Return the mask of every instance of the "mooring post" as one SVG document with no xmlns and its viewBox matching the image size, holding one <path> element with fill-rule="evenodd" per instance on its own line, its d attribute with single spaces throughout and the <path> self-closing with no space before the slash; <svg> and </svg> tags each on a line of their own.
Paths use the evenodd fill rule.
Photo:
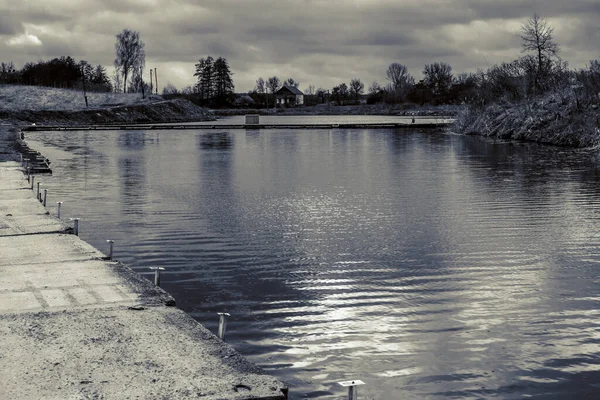
<svg viewBox="0 0 600 400">
<path fill-rule="evenodd" d="M 34 188 L 35 175 L 31 175 L 31 190 L 35 189 Z"/>
<path fill-rule="evenodd" d="M 40 186 L 41 182 L 37 182 L 37 192 L 36 197 L 39 201 L 40 197 Z"/>
<path fill-rule="evenodd" d="M 20 154 L 20 164 L 22 168 L 23 166 L 23 156 L 24 155 Z"/>
<path fill-rule="evenodd" d="M 27 172 L 27 181 L 30 182 L 30 167 L 28 167 L 26 168 Z"/>
<path fill-rule="evenodd" d="M 46 207 L 47 201 L 47 195 L 48 189 L 44 189 L 43 204 L 44 207 Z"/>
<path fill-rule="evenodd" d="M 166 269 L 162 267 L 150 267 L 150 269 L 155 271 L 154 282 L 155 286 L 160 287 L 161 271 Z"/>
<path fill-rule="evenodd" d="M 107 243 L 109 243 L 109 248 L 108 259 L 111 260 L 112 260 L 113 254 L 113 248 L 114 240 L 109 240 L 111 239 L 107 240 Z"/>
<path fill-rule="evenodd" d="M 218 312 L 219 317 L 218 337 L 222 340 L 224 340 L 225 335 L 226 331 L 227 317 L 231 317 L 229 313 Z"/>
<path fill-rule="evenodd" d="M 61 207 L 63 203 L 64 202 L 59 201 L 57 203 L 57 218 L 61 219 L 60 218 L 61 211 Z"/>
<path fill-rule="evenodd" d="M 343 387 L 348 387 L 348 400 L 357 400 L 358 398 L 357 390 L 357 386 L 366 384 L 363 381 L 359 380 L 354 380 L 350 381 L 345 381 L 339 382 L 337 383 Z"/>
<path fill-rule="evenodd" d="M 70 219 L 74 221 L 74 233 L 77 237 L 79 233 L 79 218 L 72 218 Z"/>
</svg>

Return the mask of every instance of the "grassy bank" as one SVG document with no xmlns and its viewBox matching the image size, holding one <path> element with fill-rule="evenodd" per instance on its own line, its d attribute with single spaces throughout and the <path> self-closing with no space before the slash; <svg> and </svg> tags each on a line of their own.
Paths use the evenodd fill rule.
<svg viewBox="0 0 600 400">
<path fill-rule="evenodd" d="M 483 107 L 468 107 L 458 114 L 455 130 L 461 133 L 473 135 L 481 135 L 492 138 L 511 140 L 522 140 L 554 145 L 574 147 L 590 147 L 600 145 L 600 102 L 590 103 L 581 102 L 573 91 L 565 90 L 546 94 L 538 97 L 517 102 L 499 102 Z"/>
<path fill-rule="evenodd" d="M 209 110 L 197 106 L 183 99 L 164 100 L 159 96 L 151 96 L 144 99 L 140 94 L 106 93 L 88 93 L 88 100 L 89 108 L 85 106 L 83 95 L 80 91 L 28 86 L 0 85 L 0 123 L 11 124 L 44 124 L 67 125 L 129 123 L 148 123 L 198 121 L 211 120 L 215 119 Z"/>
</svg>

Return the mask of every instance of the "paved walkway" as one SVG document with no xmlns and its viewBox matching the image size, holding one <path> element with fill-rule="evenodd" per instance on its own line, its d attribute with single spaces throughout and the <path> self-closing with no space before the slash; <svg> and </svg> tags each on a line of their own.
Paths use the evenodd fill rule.
<svg viewBox="0 0 600 400">
<path fill-rule="evenodd" d="M 177 399 L 190 398 L 213 399 L 284 399 L 282 383 L 268 376 L 182 311 L 172 306 L 174 301 L 172 297 L 120 263 L 107 260 L 103 254 L 70 232 L 70 227 L 50 215 L 35 197 L 17 162 L 0 162 L 0 377 L 0 399 Z"/>
</svg>

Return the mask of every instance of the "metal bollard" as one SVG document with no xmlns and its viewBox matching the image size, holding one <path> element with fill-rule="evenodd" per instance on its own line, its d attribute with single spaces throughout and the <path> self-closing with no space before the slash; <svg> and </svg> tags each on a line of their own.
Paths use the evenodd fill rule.
<svg viewBox="0 0 600 400">
<path fill-rule="evenodd" d="M 61 207 L 63 203 L 64 202 L 58 201 L 57 204 L 57 218 L 59 218 L 60 220 Z"/>
<path fill-rule="evenodd" d="M 30 171 L 30 167 L 28 167 L 26 168 L 27 172 L 27 181 L 30 182 L 30 178 L 31 174 Z"/>
<path fill-rule="evenodd" d="M 79 232 L 79 218 L 72 218 L 70 219 L 74 221 L 74 234 L 78 236 Z"/>
<path fill-rule="evenodd" d="M 22 168 L 24 165 L 23 160 L 23 156 L 24 155 L 20 154 L 20 164 Z"/>
<path fill-rule="evenodd" d="M 46 207 L 47 201 L 47 195 L 48 189 L 44 189 L 43 204 L 44 207 Z"/>
<path fill-rule="evenodd" d="M 36 197 L 39 201 L 40 197 L 40 186 L 41 182 L 37 182 L 37 192 Z"/>
<path fill-rule="evenodd" d="M 108 259 L 111 260 L 112 260 L 113 256 L 113 248 L 114 240 L 107 240 L 107 243 L 109 243 L 109 248 Z"/>
<path fill-rule="evenodd" d="M 231 317 L 229 313 L 225 313 L 219 312 L 218 314 L 220 317 L 219 322 L 218 333 L 218 337 L 222 340 L 224 340 L 225 335 L 226 331 L 227 317 Z"/>
<path fill-rule="evenodd" d="M 161 272 L 159 272 L 166 269 L 162 267 L 150 267 L 150 269 L 155 271 L 154 283 L 156 287 L 157 286 L 160 287 L 160 278 Z"/>
<path fill-rule="evenodd" d="M 338 384 L 344 387 L 348 387 L 348 400 L 357 400 L 358 397 L 357 386 L 366 384 L 363 381 L 359 380 L 353 380 L 351 381 L 346 381 L 338 382 Z"/>
<path fill-rule="evenodd" d="M 31 190 L 35 189 L 34 188 L 34 186 L 35 176 L 33 175 L 31 175 L 31 181 L 30 179 L 31 185 Z"/>
</svg>

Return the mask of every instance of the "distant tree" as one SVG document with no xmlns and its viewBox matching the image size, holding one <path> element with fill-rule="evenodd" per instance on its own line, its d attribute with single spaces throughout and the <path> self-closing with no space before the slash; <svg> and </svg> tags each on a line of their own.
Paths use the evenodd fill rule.
<svg viewBox="0 0 600 400">
<path fill-rule="evenodd" d="M 433 62 L 435 63 L 425 65 L 423 72 L 425 85 L 431 90 L 434 96 L 441 97 L 447 94 L 453 82 L 452 68 L 449 64 L 442 62 Z"/>
<path fill-rule="evenodd" d="M 94 70 L 91 77 L 90 82 L 91 90 L 95 91 L 104 92 L 108 92 L 112 91 L 112 86 L 109 78 L 104 67 L 101 65 L 97 65 Z"/>
<path fill-rule="evenodd" d="M 530 51 L 535 53 L 537 60 L 536 86 L 540 86 L 540 81 L 545 78 L 549 74 L 552 67 L 551 59 L 557 55 L 559 51 L 559 47 L 553 36 L 554 28 L 549 25 L 547 19 L 541 17 L 535 13 L 521 28 L 522 51 L 526 52 Z"/>
<path fill-rule="evenodd" d="M 176 87 L 172 84 L 171 83 L 167 83 L 167 84 L 163 89 L 163 90 L 162 94 L 165 95 L 174 94 L 178 94 L 179 92 Z"/>
<path fill-rule="evenodd" d="M 113 72 L 112 81 L 113 90 L 116 94 L 123 91 L 123 82 L 120 72 L 115 69 Z"/>
<path fill-rule="evenodd" d="M 197 91 L 201 100 L 209 101 L 213 98 L 215 89 L 214 78 L 215 73 L 214 68 L 214 59 L 210 56 L 200 59 L 198 63 L 195 65 L 196 69 L 194 75 L 197 79 Z"/>
<path fill-rule="evenodd" d="M 350 87 L 349 89 L 351 94 L 354 98 L 354 99 L 357 103 L 358 101 L 359 96 L 363 93 L 364 89 L 364 85 L 358 78 L 356 79 L 352 79 L 350 82 Z"/>
<path fill-rule="evenodd" d="M 267 106 L 267 108 L 269 108 L 269 104 L 267 96 L 267 90 L 265 82 L 266 81 L 262 78 L 258 78 L 256 81 L 256 86 L 254 86 L 254 91 L 264 98 L 264 101 Z M 261 100 L 261 104 L 262 102 L 263 100 Z"/>
<path fill-rule="evenodd" d="M 341 83 L 341 84 L 336 86 L 332 88 L 332 92 L 331 93 L 334 100 L 337 101 L 338 105 L 340 105 L 344 104 L 348 96 L 349 90 L 348 92 L 348 87 L 345 83 Z"/>
<path fill-rule="evenodd" d="M 316 95 L 320 102 L 322 104 L 326 102 L 328 97 L 328 91 L 322 88 L 318 88 L 316 91 Z"/>
<path fill-rule="evenodd" d="M 115 44 L 116 56 L 114 63 L 116 69 L 120 72 L 123 77 L 123 89 L 126 90 L 127 86 L 127 78 L 130 74 L 143 68 L 145 64 L 145 58 L 144 43 L 140 38 L 139 32 L 125 29 L 122 32 L 116 35 L 117 40 Z"/>
<path fill-rule="evenodd" d="M 215 101 L 219 104 L 223 104 L 231 100 L 235 100 L 234 91 L 234 85 L 232 75 L 227 59 L 223 57 L 220 57 L 214 61 L 214 95 Z"/>
<path fill-rule="evenodd" d="M 298 82 L 292 78 L 288 78 L 284 83 L 285 86 L 290 86 L 298 88 L 299 86 L 299 82 Z"/>
<path fill-rule="evenodd" d="M 281 86 L 281 82 L 277 76 L 273 76 L 273 77 L 268 78 L 266 85 L 268 91 L 273 95 L 273 99 L 274 107 L 274 109 L 276 105 L 275 102 L 275 93 Z"/>
<path fill-rule="evenodd" d="M 377 81 L 373 81 L 369 87 L 368 92 L 367 104 L 375 104 L 383 101 L 383 89 Z"/>
<path fill-rule="evenodd" d="M 406 66 L 398 63 L 391 63 L 386 71 L 386 79 L 390 82 L 388 86 L 388 90 L 392 95 L 395 101 L 402 101 L 414 84 L 414 78 L 410 75 Z"/>
</svg>

